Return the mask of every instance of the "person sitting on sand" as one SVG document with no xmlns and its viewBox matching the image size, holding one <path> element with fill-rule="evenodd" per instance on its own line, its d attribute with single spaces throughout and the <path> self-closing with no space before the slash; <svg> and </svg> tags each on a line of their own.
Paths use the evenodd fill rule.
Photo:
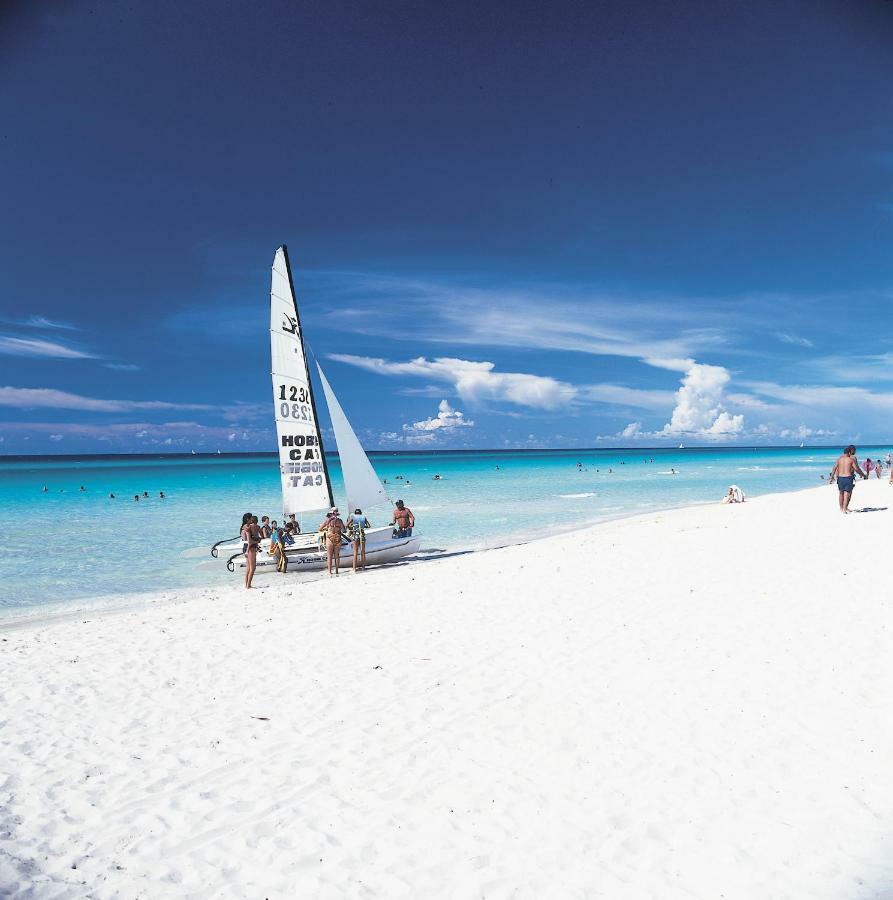
<svg viewBox="0 0 893 900">
<path fill-rule="evenodd" d="M 332 563 L 334 558 L 335 570 L 335 575 L 339 575 L 341 539 L 345 530 L 345 525 L 339 514 L 337 507 L 333 507 L 323 523 L 319 526 L 319 532 L 325 534 L 327 559 L 327 573 L 332 576 Z"/>
<path fill-rule="evenodd" d="M 353 550 L 353 573 L 357 572 L 359 557 L 361 569 L 366 567 L 366 529 L 371 527 L 371 524 L 360 508 L 356 508 L 353 514 L 349 515 L 347 525 Z"/>
<path fill-rule="evenodd" d="M 395 502 L 395 508 L 393 516 L 393 520 L 389 525 L 394 526 L 393 537 L 397 538 L 410 537 L 415 523 L 413 513 L 409 508 L 405 506 L 403 501 L 399 499 Z"/>
<path fill-rule="evenodd" d="M 735 494 L 733 487 L 730 487 L 728 493 L 723 497 L 721 502 L 724 504 L 728 504 L 737 503 L 738 500 Z"/>
<path fill-rule="evenodd" d="M 836 477 L 839 494 L 839 508 L 842 513 L 848 513 L 854 484 L 855 471 L 864 479 L 868 477 L 859 466 L 856 457 L 856 447 L 850 444 L 844 450 L 842 454 L 837 460 L 829 476 L 829 483 L 833 484 Z"/>
</svg>

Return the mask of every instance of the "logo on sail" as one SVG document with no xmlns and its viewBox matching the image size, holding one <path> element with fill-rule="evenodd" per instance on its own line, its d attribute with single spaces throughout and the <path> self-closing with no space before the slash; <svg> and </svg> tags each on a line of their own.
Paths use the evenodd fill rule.
<svg viewBox="0 0 893 900">
<path fill-rule="evenodd" d="M 296 317 L 286 315 L 281 329 L 286 332 L 294 335 L 298 335 L 298 322 Z"/>
</svg>

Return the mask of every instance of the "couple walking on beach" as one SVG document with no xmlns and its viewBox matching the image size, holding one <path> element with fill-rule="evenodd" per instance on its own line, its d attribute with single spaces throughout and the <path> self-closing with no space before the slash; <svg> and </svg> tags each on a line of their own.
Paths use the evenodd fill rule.
<svg viewBox="0 0 893 900">
<path fill-rule="evenodd" d="M 855 445 L 849 445 L 844 450 L 842 454 L 837 460 L 829 476 L 829 483 L 833 484 L 836 478 L 837 485 L 839 492 L 839 508 L 842 513 L 848 513 L 856 472 L 865 480 L 869 477 L 860 467 L 856 457 L 856 449 Z"/>
</svg>

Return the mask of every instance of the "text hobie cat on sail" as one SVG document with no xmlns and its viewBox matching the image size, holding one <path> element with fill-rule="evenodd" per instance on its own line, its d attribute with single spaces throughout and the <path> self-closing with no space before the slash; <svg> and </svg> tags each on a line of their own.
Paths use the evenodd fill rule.
<svg viewBox="0 0 893 900">
<path fill-rule="evenodd" d="M 284 517 L 318 511 L 320 519 L 335 504 L 316 409 L 287 251 L 284 245 L 276 251 L 272 267 L 270 332 L 272 384 Z M 376 516 L 374 509 L 387 505 L 386 517 L 391 518 L 391 502 L 321 368 L 316 364 L 331 419 L 345 487 L 348 515 L 358 508 L 373 521 Z M 420 550 L 420 537 L 394 537 L 390 526 L 366 529 L 366 565 L 394 562 Z M 295 544 L 286 548 L 290 572 L 325 568 L 327 554 L 317 546 L 315 518 L 309 534 L 298 535 Z M 212 556 L 226 559 L 229 570 L 245 566 L 244 546 L 238 537 L 216 543 L 211 550 Z M 258 570 L 276 566 L 275 558 L 269 555 L 269 539 L 262 543 L 257 560 Z"/>
</svg>

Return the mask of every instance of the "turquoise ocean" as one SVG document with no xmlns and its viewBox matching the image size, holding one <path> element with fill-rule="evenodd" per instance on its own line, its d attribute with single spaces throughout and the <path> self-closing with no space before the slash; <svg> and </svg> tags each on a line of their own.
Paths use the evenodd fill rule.
<svg viewBox="0 0 893 900">
<path fill-rule="evenodd" d="M 201 585 L 232 584 L 236 578 L 202 551 L 218 540 L 236 536 L 243 511 L 276 518 L 280 510 L 278 467 L 274 454 L 255 455 L 28 457 L 0 457 L 0 494 L 6 525 L 0 558 L 0 615 L 35 612 L 39 608 L 64 608 L 92 598 Z M 480 451 L 369 454 L 392 499 L 403 499 L 416 515 L 424 550 L 447 552 L 511 543 L 648 511 L 719 501 L 733 482 L 750 497 L 820 485 L 840 450 L 835 448 Z M 337 455 L 329 461 L 337 501 L 343 497 Z M 885 457 L 886 446 L 859 449 L 859 459 Z M 372 524 L 386 523 L 388 509 L 368 510 Z M 317 526 L 316 516 L 304 526 Z M 134 502 L 145 490 L 150 496 Z"/>
</svg>

